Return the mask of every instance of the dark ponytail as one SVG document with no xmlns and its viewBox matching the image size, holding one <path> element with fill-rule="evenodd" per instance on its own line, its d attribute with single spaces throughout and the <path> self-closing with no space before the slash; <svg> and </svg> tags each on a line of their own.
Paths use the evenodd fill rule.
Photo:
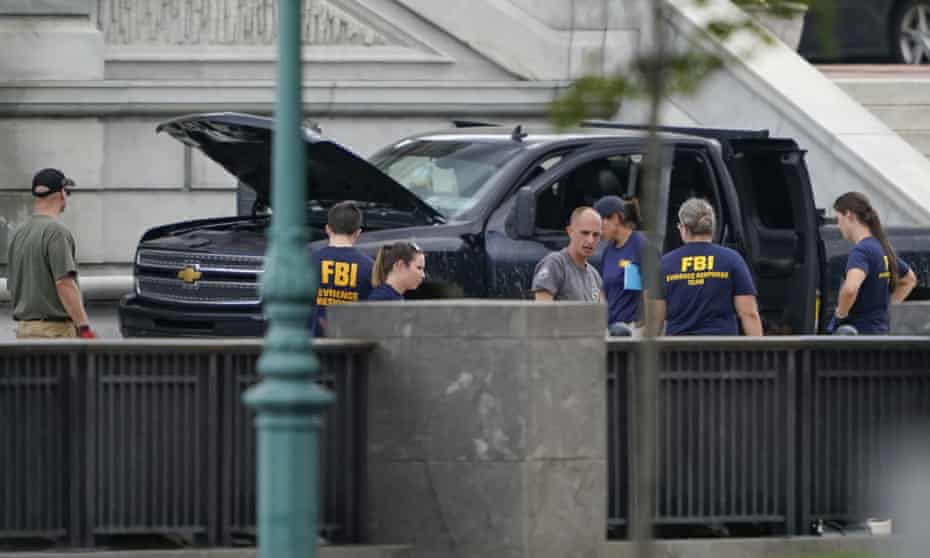
<svg viewBox="0 0 930 558">
<path fill-rule="evenodd" d="M 833 209 L 840 213 L 852 212 L 860 222 L 868 228 L 872 236 L 878 240 L 888 260 L 890 276 L 889 290 L 894 291 L 899 279 L 897 256 L 886 235 L 878 214 L 871 205 L 868 199 L 864 194 L 857 192 L 849 192 L 840 196 L 833 205 Z"/>
<path fill-rule="evenodd" d="M 423 252 L 415 243 L 401 241 L 379 248 L 372 270 L 371 283 L 374 288 L 386 282 L 388 275 L 398 261 L 402 261 L 406 264 L 410 264 L 418 254 Z"/>
<path fill-rule="evenodd" d="M 637 197 L 623 197 L 625 202 L 623 212 L 621 216 L 625 224 L 631 225 L 637 229 L 641 229 L 641 217 L 639 201 Z"/>
</svg>

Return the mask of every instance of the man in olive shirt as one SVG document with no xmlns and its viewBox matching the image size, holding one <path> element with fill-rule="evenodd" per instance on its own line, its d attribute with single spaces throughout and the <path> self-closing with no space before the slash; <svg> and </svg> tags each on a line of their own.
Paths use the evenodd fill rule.
<svg viewBox="0 0 930 558">
<path fill-rule="evenodd" d="M 57 219 L 65 209 L 70 188 L 75 183 L 57 169 L 43 169 L 34 176 L 32 186 L 34 201 L 33 215 L 14 233 L 9 247 L 7 287 L 11 294 L 17 338 L 95 337 L 84 308 L 77 278 L 78 273 L 75 257 L 75 241 L 69 230 Z"/>
</svg>

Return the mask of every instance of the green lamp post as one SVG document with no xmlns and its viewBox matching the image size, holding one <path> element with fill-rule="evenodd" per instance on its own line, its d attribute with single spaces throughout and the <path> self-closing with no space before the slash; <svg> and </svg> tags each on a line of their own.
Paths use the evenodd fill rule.
<svg viewBox="0 0 930 558">
<path fill-rule="evenodd" d="M 315 558 L 318 525 L 319 455 L 319 435 L 323 411 L 332 399 L 330 393 L 313 382 L 319 366 L 313 354 L 307 326 L 311 310 L 312 294 L 316 279 L 308 257 L 306 223 L 306 174 L 302 117 L 301 27 L 301 0 L 277 0 L 279 55 L 273 151 L 272 221 L 262 284 L 264 310 L 269 323 L 263 354 L 257 363 L 264 380 L 244 394 L 245 403 L 255 409 L 258 441 L 258 542 L 260 558 Z"/>
</svg>

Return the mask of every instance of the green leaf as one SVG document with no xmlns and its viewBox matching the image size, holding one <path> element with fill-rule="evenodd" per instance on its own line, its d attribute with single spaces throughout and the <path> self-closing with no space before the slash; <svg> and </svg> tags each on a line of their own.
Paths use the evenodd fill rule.
<svg viewBox="0 0 930 558">
<path fill-rule="evenodd" d="M 633 97 L 639 95 L 639 90 L 625 76 L 586 76 L 574 82 L 570 88 L 549 105 L 549 116 L 556 128 L 561 129 L 573 126 L 586 119 L 593 118 L 610 118 L 618 111 L 623 98 Z"/>
</svg>

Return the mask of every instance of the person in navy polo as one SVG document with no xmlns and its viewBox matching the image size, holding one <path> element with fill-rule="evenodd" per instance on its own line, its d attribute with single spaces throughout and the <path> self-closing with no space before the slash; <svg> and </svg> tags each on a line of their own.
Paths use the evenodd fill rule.
<svg viewBox="0 0 930 558">
<path fill-rule="evenodd" d="M 756 293 L 749 268 L 738 252 L 712 243 L 712 237 L 716 224 L 713 207 L 704 200 L 691 197 L 678 210 L 678 228 L 684 245 L 663 256 L 660 265 L 659 290 L 655 298 L 654 313 L 658 332 L 664 320 L 666 335 L 739 335 L 741 327 L 746 336 L 761 336 L 763 332 L 756 297 Z"/>
<path fill-rule="evenodd" d="M 888 240 L 878 215 L 866 196 L 857 192 L 848 192 L 839 197 L 834 203 L 833 208 L 843 238 L 856 244 L 848 256 L 844 281 L 839 291 L 835 312 L 826 327 L 826 333 L 834 333 L 842 324 L 853 325 L 860 334 L 887 334 L 889 330 L 889 304 L 903 301 L 916 286 L 917 280 L 914 273 L 905 262 L 898 257 Z"/>
<path fill-rule="evenodd" d="M 425 277 L 425 254 L 417 245 L 411 242 L 397 242 L 380 248 L 376 257 L 372 273 L 372 281 L 373 289 L 367 300 L 371 301 L 380 301 L 403 300 L 405 293 L 419 287 Z"/>
<path fill-rule="evenodd" d="M 328 246 L 312 254 L 312 260 L 319 282 L 315 295 L 311 320 L 311 331 L 314 337 L 321 337 L 325 335 L 326 319 L 326 310 L 328 306 L 367 299 L 371 290 L 371 273 L 373 265 L 372 259 L 354 246 L 361 233 L 363 217 L 361 210 L 350 200 L 333 205 L 329 210 L 326 228 L 326 232 L 329 238 Z"/>
<path fill-rule="evenodd" d="M 602 255 L 599 271 L 602 279 L 604 297 L 607 303 L 607 322 L 609 326 L 613 324 L 624 324 L 637 336 L 641 330 L 642 322 L 643 281 L 642 276 L 642 252 L 647 243 L 644 235 L 636 230 L 640 224 L 639 208 L 636 200 L 625 200 L 612 194 L 601 198 L 593 205 L 602 218 L 602 237 L 607 242 Z"/>
</svg>

